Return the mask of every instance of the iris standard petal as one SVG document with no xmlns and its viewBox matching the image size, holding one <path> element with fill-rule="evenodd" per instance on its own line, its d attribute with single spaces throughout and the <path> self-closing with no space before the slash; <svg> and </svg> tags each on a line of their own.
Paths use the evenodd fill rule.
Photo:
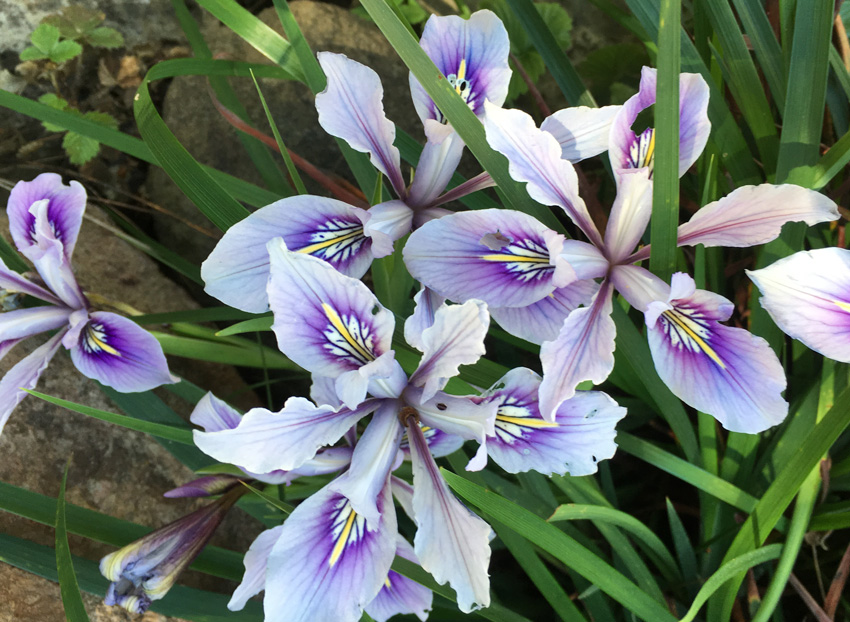
<svg viewBox="0 0 850 622">
<path fill-rule="evenodd" d="M 411 614 L 415 615 L 424 622 L 427 618 L 432 606 L 433 594 L 430 589 L 390 569 L 384 585 L 373 601 L 366 606 L 365 611 L 374 622 L 385 622 L 395 615 Z M 397 541 L 396 555 L 414 563 L 418 563 L 413 547 L 399 534 Z"/>
<path fill-rule="evenodd" d="M 42 332 L 55 329 L 68 324 L 71 310 L 64 307 L 48 306 L 40 306 L 13 310 L 0 313 L 0 342 L 15 339 L 25 338 Z"/>
<path fill-rule="evenodd" d="M 404 247 L 404 259 L 410 273 L 427 287 L 450 300 L 464 301 L 476 298 L 492 306 L 523 306 L 537 301 L 549 294 L 558 286 L 563 286 L 574 280 L 574 273 L 565 260 L 559 256 L 563 245 L 563 237 L 548 229 L 533 217 L 511 210 L 487 209 L 453 214 L 427 223 L 413 233 Z"/>
<path fill-rule="evenodd" d="M 39 378 L 60 346 L 64 331 L 60 331 L 12 367 L 0 380 L 0 433 L 1 433 L 11 413 L 27 394 L 25 390 L 31 390 L 35 388 Z"/>
<path fill-rule="evenodd" d="M 838 248 L 826 248 L 799 252 L 782 259 L 763 269 L 746 272 L 762 293 L 760 302 L 783 331 L 812 349 L 829 358 L 844 362 L 850 362 L 850 251 Z"/>
<path fill-rule="evenodd" d="M 509 162 L 509 172 L 514 180 L 528 182 L 527 191 L 531 197 L 542 204 L 561 207 L 575 224 L 596 246 L 601 246 L 601 237 L 583 201 L 578 194 L 578 177 L 571 163 L 561 158 L 561 146 L 552 134 L 537 128 L 532 118 L 522 110 L 502 109 L 488 103 L 484 106 L 487 111 L 484 121 L 487 140 L 492 148 L 506 156 Z"/>
<path fill-rule="evenodd" d="M 599 108 L 580 106 L 566 108 L 558 111 L 546 118 L 541 125 L 541 130 L 548 132 L 556 138 L 562 149 L 561 158 L 575 163 L 599 154 L 608 150 L 610 128 L 614 118 L 622 106 L 606 106 Z"/>
<path fill-rule="evenodd" d="M 546 475 L 555 474 L 581 476 L 596 473 L 598 461 L 613 457 L 616 450 L 616 423 L 625 416 L 626 410 L 604 393 L 593 391 L 580 391 L 558 408 L 554 422 L 547 422 L 540 416 L 537 397 L 541 377 L 524 367 L 512 370 L 483 395 L 498 402 L 498 408 L 495 423 L 495 436 L 488 439 L 487 450 L 490 457 L 508 472 L 515 473 L 535 470 Z"/>
<path fill-rule="evenodd" d="M 371 249 L 373 258 L 380 258 L 392 254 L 394 242 L 410 232 L 413 226 L 414 212 L 405 201 L 397 200 L 392 200 L 375 205 L 368 210 L 363 230 L 365 235 L 371 239 Z M 349 275 L 357 278 L 357 275 Z"/>
<path fill-rule="evenodd" d="M 460 161 L 464 147 L 463 141 L 451 127 L 443 125 L 431 118 L 424 121 L 428 139 L 420 156 L 410 188 L 407 203 L 413 207 L 424 207 L 432 205 L 446 188 Z"/>
<path fill-rule="evenodd" d="M 571 312 L 581 306 L 588 306 L 600 287 L 593 279 L 581 279 L 561 288 L 557 288 L 550 294 L 539 301 L 524 307 L 493 307 L 489 309 L 492 317 L 507 332 L 518 337 L 539 345 L 546 341 L 552 341 L 557 339 L 564 322 Z"/>
<path fill-rule="evenodd" d="M 194 431 L 194 440 L 199 449 L 214 458 L 257 473 L 268 473 L 275 470 L 291 470 L 299 467 L 315 456 L 319 448 L 336 442 L 363 417 L 377 409 L 380 404 L 380 400 L 368 400 L 355 409 L 342 408 L 337 410 L 329 406 L 317 406 L 302 397 L 291 397 L 286 401 L 282 410 L 276 413 L 260 408 L 251 409 L 244 415 L 236 428 L 211 432 Z"/>
<path fill-rule="evenodd" d="M 395 138 L 395 125 L 386 117 L 383 106 L 383 89 L 378 75 L 370 68 L 350 59 L 344 55 L 321 51 L 317 56 L 327 78 L 327 88 L 316 96 L 316 105 L 320 124 L 329 134 L 345 140 L 354 150 L 370 154 L 371 163 L 386 176 L 399 197 L 404 197 L 405 187 L 401 172 L 399 150 L 393 145 Z"/>
<path fill-rule="evenodd" d="M 34 243 L 35 229 L 35 216 L 30 210 L 33 204 L 41 200 L 47 200 L 47 219 L 55 236 L 63 245 L 65 257 L 70 259 L 76 243 L 86 203 L 86 192 L 82 185 L 72 180 L 68 186 L 64 185 L 60 175 L 53 173 L 43 173 L 30 182 L 19 181 L 11 191 L 7 205 L 10 231 L 17 247 L 22 252 Z"/>
<path fill-rule="evenodd" d="M 823 194 L 791 184 L 777 185 L 763 184 L 758 186 L 745 186 L 735 190 L 725 197 L 701 208 L 688 222 L 681 225 L 678 230 L 678 242 L 679 246 L 702 244 L 709 246 L 746 247 L 767 243 L 779 235 L 784 224 L 789 222 L 802 221 L 809 225 L 839 219 L 836 203 Z"/>
<path fill-rule="evenodd" d="M 449 583 L 456 592 L 458 607 L 465 613 L 490 605 L 488 568 L 491 554 L 489 540 L 491 530 L 488 524 L 472 512 L 455 497 L 443 479 L 418 426 L 412 425 L 409 430 L 414 480 L 413 509 L 417 530 L 414 541 L 415 552 L 423 568 L 430 573 L 439 584 Z"/>
<path fill-rule="evenodd" d="M 269 555 L 280 537 L 284 526 L 281 525 L 264 531 L 253 541 L 245 555 L 243 562 L 245 570 L 242 580 L 235 590 L 227 606 L 230 611 L 241 611 L 249 599 L 265 589 L 267 564 Z"/>
<path fill-rule="evenodd" d="M 620 176 L 617 193 L 606 228 L 605 237 L 605 247 L 607 256 L 612 264 L 620 263 L 629 256 L 643 235 L 649 222 L 652 209 L 653 185 L 649 177 L 649 169 L 636 169 L 623 172 Z"/>
<path fill-rule="evenodd" d="M 95 312 L 90 314 L 87 321 L 80 332 L 78 341 L 70 350 L 72 361 L 81 373 L 121 392 L 135 392 L 146 391 L 164 384 L 169 384 L 179 381 L 168 372 L 167 360 L 157 339 L 130 319 L 107 312 Z"/>
<path fill-rule="evenodd" d="M 203 428 L 205 432 L 214 432 L 236 428 L 241 421 L 242 415 L 228 404 L 215 396 L 212 392 L 208 392 L 198 402 L 190 416 L 190 422 Z"/>
<path fill-rule="evenodd" d="M 426 23 L 420 41 L 421 46 L 450 84 L 476 114 L 480 116 L 483 112 L 483 105 L 486 99 L 498 106 L 503 104 L 507 95 L 511 74 L 508 62 L 510 47 L 507 31 L 499 18 L 488 9 L 474 12 L 468 20 L 455 16 L 431 16 Z M 416 110 L 424 125 L 430 118 L 443 123 L 444 117 L 418 81 L 411 72 L 410 77 L 410 88 Z"/>
<path fill-rule="evenodd" d="M 405 341 L 420 351 L 424 351 L 423 332 L 433 325 L 436 311 L 445 304 L 445 298 L 428 288 L 423 286 L 414 297 L 415 308 L 413 314 L 405 320 L 404 331 Z"/>
<path fill-rule="evenodd" d="M 268 309 L 266 286 L 269 276 L 269 259 L 267 243 L 277 237 L 282 237 L 290 251 L 312 255 L 326 261 L 343 274 L 356 278 L 363 276 L 372 263 L 371 241 L 364 233 L 364 223 L 368 218 L 366 211 L 333 199 L 307 195 L 302 195 L 277 201 L 254 212 L 228 229 L 201 267 L 201 275 L 205 283 L 205 291 L 228 305 L 248 312 L 261 313 Z"/>
<path fill-rule="evenodd" d="M 388 482 L 379 499 L 380 523 L 368 530 L 365 518 L 353 511 L 350 502 L 343 496 L 325 487 L 300 504 L 284 523 L 280 536 L 269 557 L 264 602 L 265 622 L 358 622 L 365 606 L 375 598 L 386 580 L 396 549 L 397 522 Z"/>
<path fill-rule="evenodd" d="M 490 320 L 486 304 L 474 299 L 459 305 L 444 305 L 436 311 L 433 325 L 423 331 L 421 338 L 423 353 L 419 366 L 410 378 L 410 385 L 424 388 L 420 400 L 428 401 L 440 390 L 444 388 L 449 379 L 457 375 L 460 365 L 472 365 L 485 353 L 484 343 Z"/>
<path fill-rule="evenodd" d="M 694 408 L 712 415 L 728 430 L 747 433 L 757 433 L 780 423 L 788 413 L 788 403 L 780 396 L 786 385 L 783 368 L 773 351 L 765 340 L 742 329 L 721 325 L 717 320 L 728 316 L 728 309 L 718 307 L 716 294 L 695 290 L 692 279 L 687 277 L 689 288 L 677 290 L 673 286 L 669 301 L 658 301 L 651 304 L 646 314 L 650 350 L 659 376 L 675 395 Z"/>
<path fill-rule="evenodd" d="M 1 258 L 0 261 L 0 293 L 12 294 L 19 293 L 27 294 L 44 301 L 57 305 L 63 304 L 61 300 L 51 292 L 37 284 L 33 283 L 19 274 L 7 267 Z"/>
<path fill-rule="evenodd" d="M 565 321 L 557 339 L 543 344 L 540 355 L 543 373 L 539 396 L 541 414 L 546 421 L 554 421 L 558 409 L 562 403 L 573 396 L 578 383 L 589 380 L 596 384 L 603 382 L 613 370 L 616 329 L 612 317 L 612 285 L 605 280 L 590 305 L 572 311 Z"/>
<path fill-rule="evenodd" d="M 379 304 L 373 293 L 360 281 L 340 274 L 331 265 L 312 256 L 288 251 L 279 237 L 268 244 L 271 264 L 271 276 L 268 284 L 269 302 L 275 317 L 273 327 L 281 351 L 297 364 L 312 373 L 335 378 L 346 372 L 358 370 L 390 351 L 394 322 L 393 314 Z"/>
</svg>

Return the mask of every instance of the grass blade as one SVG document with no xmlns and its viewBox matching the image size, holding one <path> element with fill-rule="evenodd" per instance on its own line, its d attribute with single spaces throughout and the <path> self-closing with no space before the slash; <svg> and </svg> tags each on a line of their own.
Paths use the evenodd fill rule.
<svg viewBox="0 0 850 622">
<path fill-rule="evenodd" d="M 70 622 L 88 622 L 89 618 L 85 610 L 75 572 L 67 537 L 66 518 L 65 496 L 68 472 L 70 465 L 70 459 L 65 468 L 56 505 L 55 528 L 55 544 L 57 573 L 66 620 Z"/>
</svg>

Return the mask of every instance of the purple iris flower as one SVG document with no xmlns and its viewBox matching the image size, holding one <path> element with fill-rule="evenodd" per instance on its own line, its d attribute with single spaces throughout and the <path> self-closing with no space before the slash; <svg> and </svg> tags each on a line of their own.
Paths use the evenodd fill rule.
<svg viewBox="0 0 850 622">
<path fill-rule="evenodd" d="M 743 330 L 718 324 L 731 316 L 731 303 L 710 293 L 695 290 L 685 275 L 677 276 L 671 287 L 635 263 L 649 258 L 649 245 L 635 251 L 651 217 L 654 129 L 637 135 L 630 129 L 640 110 L 655 102 L 655 71 L 644 69 L 640 91 L 618 111 L 610 127 L 610 155 L 619 190 L 603 237 L 578 194 L 577 176 L 556 135 L 538 128 L 525 112 L 488 107 L 484 121 L 490 146 L 508 157 L 512 177 L 527 183 L 530 196 L 543 204 L 560 206 L 591 243 L 566 239 L 527 215 L 500 210 L 453 214 L 427 224 L 412 234 L 403 251 L 410 274 L 440 295 L 456 301 L 478 298 L 487 302 L 494 318 L 508 331 L 541 345 L 543 376 L 539 392 L 541 414 L 552 422 L 560 405 L 574 396 L 578 384 L 588 379 L 597 385 L 607 378 L 614 366 L 615 328 L 611 313 L 615 288 L 633 306 L 646 314 L 651 349 L 657 371 L 676 395 L 689 404 L 716 417 L 729 430 L 754 433 L 780 422 L 788 411 L 780 394 L 786 385 L 781 366 L 766 343 Z M 823 195 L 792 185 L 766 185 L 742 187 L 703 208 L 678 230 L 678 244 L 743 247 L 766 243 L 777 236 L 785 222 L 804 221 L 810 225 L 838 218 L 835 204 Z M 700 76 L 684 73 L 680 79 L 680 175 L 696 160 L 711 129 L 707 117 L 708 89 Z"/>
<path fill-rule="evenodd" d="M 411 74 L 411 90 L 415 105 L 425 127 L 427 140 L 410 186 L 404 182 L 399 151 L 394 145 L 395 125 L 384 115 L 383 91 L 379 76 L 371 69 L 340 54 L 321 52 L 317 57 L 327 77 L 327 88 L 315 98 L 321 126 L 329 133 L 346 141 L 353 149 L 369 154 L 372 164 L 387 178 L 397 197 L 364 210 L 334 199 L 306 195 L 283 199 L 258 210 L 228 230 L 201 268 L 207 292 L 233 307 L 257 313 L 268 310 L 265 286 L 269 271 L 266 244 L 275 237 L 282 237 L 289 249 L 323 259 L 344 274 L 358 279 L 367 271 L 373 259 L 390 255 L 394 241 L 425 222 L 448 212 L 439 206 L 493 184 L 489 175 L 483 174 L 449 191 L 445 189 L 462 156 L 464 144 Z M 481 10 L 465 20 L 455 16 L 431 17 L 425 27 L 420 44 L 477 115 L 482 113 L 485 99 L 500 106 L 506 96 L 511 73 L 508 66 L 509 40 L 502 22 L 491 11 Z"/>
<path fill-rule="evenodd" d="M 71 268 L 71 261 L 86 204 L 86 192 L 77 181 L 65 186 L 57 174 L 46 173 L 29 182 L 21 181 L 12 189 L 7 207 L 11 233 L 18 250 L 35 265 L 38 278 L 33 279 L 17 274 L 0 261 L 0 287 L 7 293 L 25 294 L 43 301 L 48 305 L 10 310 L 0 313 L 0 357 L 25 338 L 47 331 L 58 330 L 50 339 L 10 369 L 0 381 L 0 432 L 14 409 L 26 395 L 26 391 L 35 387 L 40 376 L 61 345 L 69 350 L 73 363 L 82 374 L 122 392 L 143 391 L 176 381 L 168 371 L 166 359 L 157 340 L 131 320 L 109 312 L 93 311 L 88 300 L 77 283 Z"/>
</svg>

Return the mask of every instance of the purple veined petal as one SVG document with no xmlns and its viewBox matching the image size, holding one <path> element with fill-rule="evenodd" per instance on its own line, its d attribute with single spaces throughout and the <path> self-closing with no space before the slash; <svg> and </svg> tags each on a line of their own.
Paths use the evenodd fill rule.
<svg viewBox="0 0 850 622">
<path fill-rule="evenodd" d="M 473 193 L 497 185 L 488 172 L 483 172 L 471 178 L 440 195 L 431 205 L 435 207 L 454 201 Z M 415 218 L 414 225 L 419 224 Z"/>
<path fill-rule="evenodd" d="M 362 282 L 340 274 L 329 264 L 311 256 L 288 251 L 281 238 L 277 238 L 268 244 L 271 266 L 271 275 L 268 285 L 269 300 L 275 319 L 272 327 L 282 352 L 297 364 L 312 373 L 335 378 L 346 372 L 357 370 L 391 351 L 391 342 L 394 326 L 394 315 L 379 304 L 374 295 Z"/>
<path fill-rule="evenodd" d="M 87 307 L 87 302 L 75 279 L 70 263 L 63 244 L 57 237 L 48 218 L 49 200 L 43 199 L 34 203 L 30 209 L 35 218 L 35 230 L 31 244 L 21 250 L 22 254 L 28 258 L 34 265 L 39 275 L 47 286 L 64 304 L 73 309 L 79 309 Z"/>
<path fill-rule="evenodd" d="M 13 310 L 0 313 L 0 342 L 15 339 L 20 339 L 58 328 L 68 323 L 71 310 L 64 307 L 48 306 L 40 306 Z"/>
<path fill-rule="evenodd" d="M 243 562 L 245 569 L 242 581 L 234 592 L 227 606 L 230 611 L 241 611 L 249 599 L 265 589 L 267 567 L 269 555 L 280 538 L 284 526 L 281 525 L 264 531 L 253 541 L 245 555 Z"/>
<path fill-rule="evenodd" d="M 86 204 L 86 192 L 82 185 L 72 180 L 68 186 L 64 185 L 60 175 L 53 173 L 43 173 L 30 182 L 19 181 L 11 191 L 7 205 L 10 230 L 15 244 L 21 252 L 33 244 L 36 231 L 36 216 L 29 211 L 33 204 L 41 200 L 47 200 L 47 218 L 49 225 L 55 236 L 63 245 L 65 257 L 70 260 L 76 243 Z"/>
<path fill-rule="evenodd" d="M 372 240 L 372 255 L 376 258 L 381 258 L 392 254 L 394 242 L 410 232 L 413 224 L 414 212 L 405 201 L 398 200 L 391 200 L 371 207 L 368 211 L 364 227 L 364 234 Z"/>
<path fill-rule="evenodd" d="M 594 245 L 602 247 L 601 237 L 588 212 L 585 204 L 578 194 L 578 178 L 571 163 L 561 158 L 561 146 L 553 135 L 536 127 L 532 118 L 522 110 L 502 109 L 487 102 L 485 106 L 487 113 L 484 120 L 487 140 L 492 148 L 506 156 L 509 162 L 509 172 L 514 180 L 528 182 L 527 191 L 531 197 L 542 204 L 561 207 L 575 224 L 579 227 Z"/>
<path fill-rule="evenodd" d="M 492 306 L 521 306 L 533 303 L 552 292 L 558 286 L 563 286 L 574 280 L 574 274 L 566 260 L 560 257 L 564 238 L 524 213 L 508 210 L 486 209 L 453 214 L 430 222 L 413 232 L 402 251 L 409 272 L 424 285 L 446 298 L 461 302 L 476 298 Z"/>
<path fill-rule="evenodd" d="M 242 420 L 242 416 L 238 411 L 222 400 L 216 397 L 211 391 L 199 400 L 190 416 L 190 422 L 204 429 L 205 432 L 214 432 L 236 428 Z"/>
<path fill-rule="evenodd" d="M 643 235 L 649 222 L 652 206 L 653 185 L 649 177 L 649 169 L 634 169 L 623 172 L 619 177 L 618 189 L 605 232 L 605 246 L 607 256 L 612 264 L 620 263 L 629 256 Z"/>
<path fill-rule="evenodd" d="M 513 335 L 539 345 L 545 342 L 557 339 L 564 322 L 570 313 L 581 306 L 588 306 L 600 287 L 593 279 L 581 279 L 564 287 L 555 289 L 551 294 L 537 302 L 524 307 L 490 307 L 490 315 L 504 330 Z"/>
<path fill-rule="evenodd" d="M 382 101 L 383 91 L 379 76 L 370 68 L 348 58 L 344 55 L 320 51 L 317 56 L 327 78 L 327 88 L 316 96 L 316 106 L 320 125 L 330 134 L 344 140 L 355 150 L 369 154 L 372 164 L 387 177 L 398 196 L 404 198 L 406 190 L 401 171 L 399 150 L 393 145 L 395 138 L 395 126 L 385 115 Z"/>
<path fill-rule="evenodd" d="M 674 276 L 669 300 L 652 302 L 645 314 L 650 350 L 659 376 L 675 395 L 690 406 L 714 416 L 727 430 L 746 433 L 757 433 L 782 422 L 788 411 L 788 404 L 780 395 L 787 386 L 782 366 L 767 342 L 745 330 L 721 325 L 717 320 L 726 319 L 732 305 L 716 294 L 695 289 L 693 280 L 680 272 Z"/>
<path fill-rule="evenodd" d="M 407 203 L 413 207 L 431 206 L 445 189 L 458 166 L 464 149 L 464 143 L 457 133 L 449 126 L 444 125 L 432 119 L 425 119 L 424 124 L 428 139 L 420 156 L 410 188 Z"/>
<path fill-rule="evenodd" d="M 264 602 L 265 622 L 358 622 L 365 606 L 373 600 L 385 583 L 396 549 L 397 523 L 388 480 L 379 499 L 380 524 L 369 529 L 364 518 L 353 511 L 350 502 L 343 496 L 325 487 L 300 504 L 285 522 L 278 540 L 269 556 Z"/>
<path fill-rule="evenodd" d="M 157 339 L 133 321 L 109 312 L 93 312 L 82 328 L 77 342 L 70 350 L 71 359 L 79 371 L 85 376 L 96 380 L 121 392 L 135 392 L 146 391 L 162 385 L 177 382 L 177 378 L 169 373 L 166 358 Z"/>
<path fill-rule="evenodd" d="M 415 307 L 413 314 L 406 319 L 404 327 L 404 336 L 407 343 L 421 352 L 425 347 L 423 341 L 423 332 L 434 324 L 435 315 L 437 310 L 445 305 L 446 299 L 424 285 L 414 297 Z"/>
<path fill-rule="evenodd" d="M 62 301 L 50 291 L 30 281 L 6 266 L 5 262 L 0 259 L 0 289 L 8 293 L 21 293 L 26 294 L 55 305 L 63 305 Z"/>
<path fill-rule="evenodd" d="M 431 16 L 426 23 L 420 42 L 421 46 L 437 67 L 476 115 L 482 116 L 484 102 L 488 100 L 498 106 L 503 104 L 507 95 L 511 74 L 508 62 L 510 47 L 507 31 L 499 18 L 489 10 L 481 10 L 472 14 L 468 20 L 455 16 Z M 412 72 L 409 77 L 412 98 L 417 112 L 424 125 L 431 118 L 441 123 L 446 120 Z"/>
<path fill-rule="evenodd" d="M 432 606 L 433 594 L 430 589 L 390 569 L 384 585 L 373 601 L 366 606 L 365 611 L 375 622 L 385 622 L 395 615 L 411 614 L 416 616 L 423 622 L 427 619 Z M 397 538 L 396 555 L 418 564 L 418 560 L 412 547 L 400 534 Z"/>
<path fill-rule="evenodd" d="M 470 300 L 460 305 L 444 306 L 436 311 L 433 325 L 422 332 L 423 355 L 418 367 L 410 378 L 411 385 L 423 388 L 420 400 L 424 402 L 431 399 L 438 391 L 444 388 L 449 379 L 457 375 L 460 365 L 472 365 L 485 353 L 484 341 L 489 327 L 490 319 L 486 304 L 476 300 Z"/>
<path fill-rule="evenodd" d="M 610 279 L 616 289 L 630 305 L 641 312 L 645 312 L 651 303 L 658 300 L 666 300 L 670 293 L 670 286 L 658 277 L 642 267 L 634 265 L 620 265 L 614 267 L 611 271 Z"/>
<path fill-rule="evenodd" d="M 607 279 L 602 284 L 590 305 L 572 311 L 565 321 L 557 339 L 543 343 L 540 356 L 543 372 L 539 395 L 541 416 L 548 421 L 554 421 L 558 409 L 563 402 L 574 396 L 577 384 L 590 379 L 595 385 L 603 382 L 613 370 L 616 329 L 612 317 L 612 285 Z"/>
<path fill-rule="evenodd" d="M 561 158 L 574 163 L 594 156 L 608 150 L 610 129 L 612 122 L 622 106 L 607 106 L 599 108 L 577 106 L 563 109 L 554 113 L 545 119 L 541 125 L 541 130 L 548 132 L 556 138 L 562 149 Z"/>
<path fill-rule="evenodd" d="M 253 408 L 245 414 L 237 428 L 212 432 L 194 431 L 195 444 L 206 454 L 216 459 L 256 473 L 267 473 L 277 470 L 292 470 L 301 466 L 308 460 L 314 457 L 320 448 L 337 442 L 351 426 L 378 408 L 380 400 L 368 400 L 355 409 L 342 408 L 337 410 L 329 406 L 316 406 L 304 398 L 292 397 L 286 401 L 282 410 L 276 413 L 260 408 Z"/>
<path fill-rule="evenodd" d="M 643 67 L 639 92 L 625 103 L 615 118 L 611 128 L 609 143 L 609 155 L 612 167 L 618 175 L 624 170 L 647 167 L 652 169 L 654 160 L 654 129 L 649 128 L 636 137 L 632 127 L 640 112 L 655 103 L 657 72 L 655 68 Z M 680 178 L 700 156 L 706 144 L 711 128 L 707 112 L 710 91 L 708 85 L 700 74 L 681 73 L 679 80 L 679 174 Z"/>
<path fill-rule="evenodd" d="M 384 400 L 372 418 L 356 445 L 351 460 L 351 466 L 346 472 L 329 484 L 328 489 L 343 495 L 349 500 L 354 511 L 365 518 L 368 526 L 377 527 L 379 520 L 378 499 L 396 460 L 403 430 L 398 418 L 398 413 L 401 406 L 397 400 Z"/>
<path fill-rule="evenodd" d="M 486 437 L 493 435 L 496 405 L 473 397 L 449 395 L 440 391 L 428 401 L 421 402 L 421 389 L 409 388 L 405 393 L 405 399 L 410 408 L 418 414 L 419 419 L 424 426 L 437 428 L 443 432 L 455 435 L 467 440 L 475 440 L 484 445 Z"/>
<path fill-rule="evenodd" d="M 578 240 L 566 239 L 564 243 L 561 255 L 569 264 L 576 274 L 577 279 L 592 279 L 605 277 L 610 267 L 610 262 L 600 250 L 591 244 Z"/>
<path fill-rule="evenodd" d="M 34 389 L 40 376 L 46 368 L 58 349 L 65 331 L 60 331 L 12 367 L 0 380 L 0 434 L 14 409 L 27 395 L 26 390 Z"/>
<path fill-rule="evenodd" d="M 343 274 L 357 279 L 364 275 L 371 264 L 373 244 L 364 232 L 364 223 L 368 218 L 366 211 L 333 199 L 307 195 L 281 199 L 258 210 L 229 228 L 200 268 L 206 292 L 232 307 L 260 314 L 268 309 L 266 286 L 269 276 L 269 258 L 266 244 L 275 237 L 282 237 L 288 248 L 295 252 L 309 254 L 326 261 Z"/>
<path fill-rule="evenodd" d="M 679 246 L 702 244 L 709 246 L 746 247 L 766 243 L 776 238 L 780 233 L 783 225 L 788 222 L 803 221 L 809 225 L 839 219 L 836 203 L 822 194 L 791 184 L 777 185 L 764 184 L 757 186 L 745 186 L 737 189 L 725 197 L 702 208 L 686 223 L 678 228 L 678 242 Z"/>
<path fill-rule="evenodd" d="M 412 426 L 409 431 L 414 479 L 413 508 L 417 530 L 414 541 L 415 552 L 423 568 L 430 573 L 439 584 L 449 583 L 456 592 L 458 607 L 465 613 L 490 605 L 488 568 L 491 554 L 489 543 L 490 526 L 461 503 L 451 492 L 443 479 L 418 426 Z"/>
<path fill-rule="evenodd" d="M 425 438 L 432 456 L 436 458 L 444 457 L 453 453 L 462 447 L 464 439 L 459 436 L 452 434 L 448 434 L 438 429 L 420 424 L 419 425 Z M 410 453 L 408 434 L 405 431 L 400 443 L 400 449 L 406 460 L 410 460 Z"/>
<path fill-rule="evenodd" d="M 483 396 L 497 400 L 499 405 L 495 423 L 495 436 L 488 439 L 487 450 L 490 457 L 508 472 L 515 473 L 535 470 L 546 475 L 568 473 L 574 477 L 596 473 L 598 461 L 613 457 L 616 450 L 616 424 L 627 412 L 604 393 L 593 391 L 580 391 L 572 398 L 562 403 L 553 422 L 544 421 L 539 413 L 537 399 L 540 377 L 529 369 L 518 368 L 511 371 L 499 381 Z"/>
<path fill-rule="evenodd" d="M 825 248 L 809 251 L 802 251 L 782 259 L 763 269 L 746 272 L 749 277 L 761 291 L 760 303 L 784 332 L 825 356 L 843 362 L 850 362 L 850 251 L 837 248 Z"/>
</svg>

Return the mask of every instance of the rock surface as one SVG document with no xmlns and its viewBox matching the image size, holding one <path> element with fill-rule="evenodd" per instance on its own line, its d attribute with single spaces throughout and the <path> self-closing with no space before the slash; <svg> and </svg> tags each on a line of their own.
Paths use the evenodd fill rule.
<svg viewBox="0 0 850 622">
<path fill-rule="evenodd" d="M 193 510 L 200 502 L 164 499 L 161 493 L 192 478 L 194 474 L 149 436 L 119 428 L 60 408 L 29 396 L 13 413 L 0 438 L 0 481 L 56 498 L 65 462 L 72 456 L 68 479 L 67 502 L 151 527 L 159 527 Z M 103 221 L 107 218 L 90 204 L 74 257 L 75 271 L 83 287 L 150 313 L 193 308 L 197 306 L 184 291 L 162 275 L 154 262 L 116 237 L 105 233 L 92 219 Z M 0 622 L 48 622 L 64 620 L 58 585 L 0 563 Z M 94 383 L 78 374 L 65 350 L 61 349 L 39 381 L 38 391 L 101 409 L 118 411 Z M 202 386 L 215 388 L 223 396 L 244 386 L 234 370 L 220 366 L 170 359 L 171 370 Z M 225 519 L 215 543 L 244 552 L 261 526 L 237 508 Z M 54 538 L 52 528 L 0 511 L 0 532 L 51 546 Z M 98 598 L 88 595 L 85 600 L 91 619 L 106 622 L 130 620 L 160 621 L 168 619 L 152 613 L 142 618 L 103 605 Z M 71 535 L 72 552 L 95 561 L 115 548 Z M 38 336 L 17 346 L 0 363 L 1 375 L 39 343 Z M 184 583 L 228 592 L 234 585 L 187 572 Z M 190 411 L 190 405 L 169 397 L 170 404 L 184 416 Z M 0 230 L 6 235 L 8 227 L 4 212 L 0 212 Z"/>
</svg>

